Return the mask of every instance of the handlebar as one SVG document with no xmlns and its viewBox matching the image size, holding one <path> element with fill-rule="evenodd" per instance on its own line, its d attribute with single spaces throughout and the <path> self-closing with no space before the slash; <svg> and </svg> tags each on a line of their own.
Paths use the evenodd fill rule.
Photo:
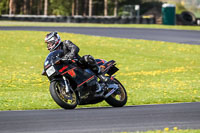
<svg viewBox="0 0 200 133">
<path fill-rule="evenodd" d="M 77 62 L 79 60 L 77 59 L 73 59 L 62 57 L 63 58 L 57 57 L 57 59 L 54 64 L 59 64 L 61 61 L 66 62 L 66 61 L 71 62 Z"/>
</svg>

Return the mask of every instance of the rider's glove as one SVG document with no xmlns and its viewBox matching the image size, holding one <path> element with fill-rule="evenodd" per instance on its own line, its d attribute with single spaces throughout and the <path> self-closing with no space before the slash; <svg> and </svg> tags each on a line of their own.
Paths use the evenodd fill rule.
<svg viewBox="0 0 200 133">
<path fill-rule="evenodd" d="M 62 59 L 63 61 L 67 61 L 71 60 L 71 57 L 69 55 L 65 55 Z"/>
</svg>

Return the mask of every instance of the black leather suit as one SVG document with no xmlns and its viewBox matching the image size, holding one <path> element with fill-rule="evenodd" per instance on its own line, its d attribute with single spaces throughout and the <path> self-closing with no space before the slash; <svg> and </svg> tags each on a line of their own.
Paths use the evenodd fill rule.
<svg viewBox="0 0 200 133">
<path fill-rule="evenodd" d="M 64 40 L 66 41 L 61 42 L 60 47 L 61 45 L 61 48 L 64 52 L 65 57 L 71 59 L 76 58 L 80 59 L 80 56 L 78 54 L 79 50 L 79 46 L 78 48 L 75 44 L 68 40 Z"/>
<path fill-rule="evenodd" d="M 66 58 L 73 59 L 75 58 L 78 59 L 78 65 L 82 67 L 89 68 L 96 74 L 98 74 L 99 68 L 97 64 L 95 59 L 90 55 L 85 55 L 82 57 L 80 57 L 78 53 L 79 51 L 79 47 L 75 45 L 75 44 L 68 40 L 64 40 L 66 41 L 61 42 L 61 49 L 63 49 L 64 53 L 64 55 Z"/>
</svg>

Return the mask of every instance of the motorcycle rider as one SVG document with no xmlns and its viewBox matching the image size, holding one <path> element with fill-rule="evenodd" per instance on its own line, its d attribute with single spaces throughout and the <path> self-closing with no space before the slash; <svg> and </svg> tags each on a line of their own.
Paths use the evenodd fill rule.
<svg viewBox="0 0 200 133">
<path fill-rule="evenodd" d="M 101 69 L 97 64 L 96 60 L 90 55 L 86 55 L 82 57 L 80 57 L 78 53 L 79 51 L 79 47 L 73 43 L 69 40 L 66 40 L 62 42 L 60 37 L 57 32 L 51 32 L 47 34 L 45 38 L 45 43 L 47 43 L 47 48 L 50 52 L 61 49 L 64 51 L 64 57 L 62 57 L 66 60 L 78 59 L 78 64 L 80 64 L 80 65 L 91 69 L 99 78 L 102 82 L 105 82 L 109 80 L 110 79 L 106 77 L 101 74 Z M 97 88 L 96 93 L 102 93 L 103 91 L 98 82 L 97 81 L 98 90 Z"/>
</svg>

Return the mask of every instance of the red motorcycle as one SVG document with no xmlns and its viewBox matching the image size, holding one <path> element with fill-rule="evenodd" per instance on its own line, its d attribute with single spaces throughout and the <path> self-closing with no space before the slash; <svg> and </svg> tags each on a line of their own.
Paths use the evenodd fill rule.
<svg viewBox="0 0 200 133">
<path fill-rule="evenodd" d="M 95 104 L 103 101 L 104 100 L 109 104 L 114 107 L 121 107 L 125 105 L 127 101 L 127 94 L 125 89 L 121 83 L 112 75 L 119 70 L 115 65 L 116 65 L 114 60 L 107 62 L 105 60 L 97 59 L 96 60 L 98 64 L 103 70 L 103 75 L 104 75 L 111 79 L 109 82 L 101 82 L 93 72 L 89 69 L 83 68 L 78 65 L 76 60 L 63 60 L 62 58 L 64 54 L 62 50 L 57 50 L 50 53 L 46 58 L 44 64 L 44 68 L 43 75 L 47 76 L 50 82 L 50 93 L 55 102 L 61 107 L 65 109 L 74 109 L 78 105 Z M 101 95 L 96 93 L 97 87 L 101 87 L 103 91 Z"/>
</svg>

